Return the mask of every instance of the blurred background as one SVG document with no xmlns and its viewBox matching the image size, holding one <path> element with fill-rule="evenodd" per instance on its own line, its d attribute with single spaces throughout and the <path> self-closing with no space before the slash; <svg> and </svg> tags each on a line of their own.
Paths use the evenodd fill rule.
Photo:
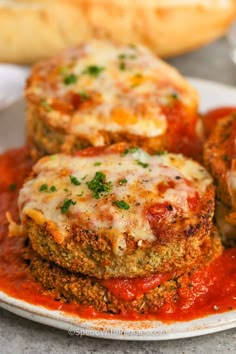
<svg viewBox="0 0 236 354">
<path fill-rule="evenodd" d="M 236 0 L 102 0 L 0 0 L 0 78 L 8 77 L 8 85 L 3 91 L 0 82 L 0 98 L 3 107 L 9 105 L 21 91 L 30 66 L 38 61 L 56 54 L 67 47 L 75 45 L 93 38 L 105 38 L 125 43 L 140 43 L 149 47 L 157 54 L 181 71 L 183 75 L 216 81 L 232 85 L 236 85 L 236 67 L 232 60 L 236 61 L 236 31 L 233 25 L 236 14 Z M 2 97 L 4 90 L 7 97 Z M 9 90 L 13 92 L 9 98 Z M 15 93 L 11 90 L 14 86 Z"/>
</svg>

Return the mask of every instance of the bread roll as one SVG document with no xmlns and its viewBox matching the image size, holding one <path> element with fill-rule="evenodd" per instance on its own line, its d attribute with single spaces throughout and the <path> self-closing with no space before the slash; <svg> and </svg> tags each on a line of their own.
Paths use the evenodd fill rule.
<svg viewBox="0 0 236 354">
<path fill-rule="evenodd" d="M 232 21 L 235 15 L 236 0 L 122 0 L 4 0 L 0 2 L 0 62 L 6 62 L 24 64 L 30 64 L 44 58 L 55 54 L 66 47 L 77 44 L 95 38 L 107 38 L 124 43 L 130 43 L 143 44 L 150 47 L 157 54 L 164 57 L 182 53 L 202 45 L 220 36 Z"/>
</svg>

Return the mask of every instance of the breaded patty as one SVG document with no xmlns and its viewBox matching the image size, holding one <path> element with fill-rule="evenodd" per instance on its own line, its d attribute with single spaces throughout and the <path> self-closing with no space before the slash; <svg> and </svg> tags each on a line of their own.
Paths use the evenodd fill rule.
<svg viewBox="0 0 236 354">
<path fill-rule="evenodd" d="M 187 140 L 192 140 L 195 134 L 197 118 L 198 98 L 196 91 L 180 76 L 176 70 L 159 59 L 147 49 L 141 46 L 125 46 L 106 41 L 95 40 L 81 46 L 70 49 L 58 56 L 40 63 L 34 67 L 27 83 L 25 93 L 27 105 L 27 132 L 28 142 L 36 156 L 61 152 L 70 152 L 90 146 L 107 145 L 122 141 L 127 141 L 134 145 L 138 145 L 150 152 L 167 149 L 173 152 L 181 152 L 185 145 Z"/>
<path fill-rule="evenodd" d="M 236 113 L 229 116 L 218 121 L 215 128 L 204 146 L 204 161 L 205 165 L 215 179 L 217 197 L 229 208 L 236 208 L 236 147 L 235 143 L 236 135 Z"/>
<path fill-rule="evenodd" d="M 161 274 L 154 274 L 150 278 L 126 280 L 128 279 L 119 279 L 101 280 L 79 274 L 74 274 L 43 259 L 39 256 L 34 251 L 30 250 L 29 254 L 30 262 L 30 269 L 35 278 L 42 284 L 45 289 L 50 290 L 55 297 L 70 301 L 74 301 L 84 306 L 92 306 L 97 310 L 104 313 L 121 313 L 125 311 L 136 311 L 141 314 L 150 313 L 154 313 L 167 302 L 174 304 L 182 294 L 192 291 L 194 295 L 194 288 L 192 282 L 197 271 L 201 270 L 222 253 L 222 247 L 218 233 L 215 229 L 211 234 L 211 236 L 206 238 L 201 248 L 201 255 L 197 262 L 191 270 L 185 268 L 185 274 L 182 269 L 175 273 Z"/>
<path fill-rule="evenodd" d="M 215 214 L 216 222 L 222 235 L 223 242 L 227 245 L 234 245 L 236 238 L 236 144 L 236 115 L 234 114 L 229 115 L 229 116 L 219 120 L 215 128 L 206 143 L 204 149 L 204 159 L 205 165 L 212 175 L 215 181 L 218 200 Z"/>
<path fill-rule="evenodd" d="M 200 255 L 200 249 L 211 228 L 214 208 L 214 190 L 211 177 L 201 165 L 180 155 L 166 154 L 151 156 L 139 148 L 125 148 L 122 143 L 110 147 L 90 148 L 73 156 L 61 154 L 44 157 L 34 166 L 32 178 L 25 183 L 19 194 L 19 206 L 21 221 L 25 232 L 30 238 L 33 249 L 43 257 L 71 271 L 79 272 L 100 278 L 145 276 L 158 272 L 167 272 L 192 265 Z"/>
</svg>

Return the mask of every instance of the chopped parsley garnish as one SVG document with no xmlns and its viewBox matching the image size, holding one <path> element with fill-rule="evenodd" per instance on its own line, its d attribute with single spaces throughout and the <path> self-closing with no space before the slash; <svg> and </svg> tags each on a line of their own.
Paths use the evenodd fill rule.
<svg viewBox="0 0 236 354">
<path fill-rule="evenodd" d="M 122 156 L 124 156 L 128 154 L 129 153 L 134 153 L 138 151 L 140 149 L 137 147 L 132 147 L 128 149 L 125 149 L 122 154 Z"/>
<path fill-rule="evenodd" d="M 120 62 L 119 66 L 120 70 L 125 70 L 126 69 L 126 65 L 125 62 L 121 61 L 123 62 Z"/>
<path fill-rule="evenodd" d="M 101 162 L 96 162 L 95 161 L 94 166 L 99 166 L 103 163 Z"/>
<path fill-rule="evenodd" d="M 54 192 L 57 191 L 56 187 L 54 185 L 50 187 L 50 192 Z"/>
<path fill-rule="evenodd" d="M 89 176 L 87 175 L 86 175 L 81 178 L 83 180 L 84 180 Z"/>
<path fill-rule="evenodd" d="M 134 153 L 138 151 L 140 149 L 137 147 L 133 147 L 129 149 L 129 151 L 130 153 Z"/>
<path fill-rule="evenodd" d="M 167 154 L 167 151 L 163 150 L 164 151 L 158 151 L 154 154 L 158 156 L 159 156 Z"/>
<path fill-rule="evenodd" d="M 42 184 L 39 189 L 39 191 L 48 191 L 48 185 L 46 184 Z"/>
<path fill-rule="evenodd" d="M 78 186 L 82 184 L 81 183 L 75 176 L 70 175 L 70 177 L 69 175 L 71 183 Z"/>
<path fill-rule="evenodd" d="M 67 85 L 73 84 L 77 82 L 78 79 L 76 75 L 72 73 L 73 74 L 70 74 L 64 78 L 64 84 Z"/>
<path fill-rule="evenodd" d="M 79 197 L 83 196 L 84 192 L 83 191 L 79 194 L 76 195 Z"/>
<path fill-rule="evenodd" d="M 126 64 L 125 60 L 131 59 L 135 59 L 136 57 L 136 55 L 134 54 L 126 54 L 122 53 L 118 55 L 118 59 L 120 60 L 119 65 L 120 70 L 126 70 Z"/>
<path fill-rule="evenodd" d="M 121 60 L 124 60 L 126 58 L 126 54 L 122 54 L 124 53 L 120 54 L 119 54 L 118 58 Z"/>
<path fill-rule="evenodd" d="M 93 197 L 99 200 L 101 192 L 102 193 L 108 192 L 110 191 L 112 187 L 112 183 L 110 182 L 106 182 L 106 176 L 104 173 L 100 172 L 96 172 L 95 175 L 91 181 L 86 182 L 86 183 L 88 187 L 93 193 Z"/>
<path fill-rule="evenodd" d="M 147 163 L 145 163 L 139 160 L 136 160 L 136 163 L 144 168 L 146 168 L 150 165 Z"/>
<path fill-rule="evenodd" d="M 79 96 L 84 100 L 90 100 L 91 98 L 85 91 L 81 91 L 77 93 L 79 94 Z"/>
<path fill-rule="evenodd" d="M 52 111 L 53 109 L 49 103 L 45 100 L 42 100 L 41 102 L 41 106 L 43 106 L 46 110 L 48 112 Z"/>
<path fill-rule="evenodd" d="M 64 201 L 63 205 L 60 207 L 61 211 L 62 215 L 63 214 L 67 213 L 71 205 L 75 205 L 76 203 L 76 201 L 71 200 L 73 199 L 67 199 L 67 197 Z"/>
<path fill-rule="evenodd" d="M 128 182 L 127 179 L 120 179 L 118 182 L 119 185 L 122 185 L 127 183 Z"/>
<path fill-rule="evenodd" d="M 15 191 L 17 187 L 16 183 L 13 183 L 9 185 L 9 189 L 12 191 Z"/>
<path fill-rule="evenodd" d="M 222 157 L 223 160 L 226 161 L 230 161 L 230 157 L 226 154 L 223 154 Z"/>
<path fill-rule="evenodd" d="M 131 206 L 124 201 L 122 200 L 118 201 L 117 199 L 117 201 L 113 201 L 112 204 L 116 205 L 117 207 L 121 209 L 128 210 L 130 207 Z"/>
<path fill-rule="evenodd" d="M 122 153 L 121 155 L 124 156 L 128 154 L 129 153 L 129 149 L 125 149 Z"/>
<path fill-rule="evenodd" d="M 49 188 L 47 184 L 42 184 L 39 189 L 40 192 L 44 192 L 42 191 L 49 193 L 57 191 L 56 187 L 53 185 Z"/>
<path fill-rule="evenodd" d="M 123 53 L 119 54 L 118 58 L 121 60 L 128 59 L 135 59 L 136 57 L 136 55 L 134 54 L 126 54 Z"/>
<path fill-rule="evenodd" d="M 177 100 L 179 97 L 178 93 L 173 93 L 169 96 L 171 96 L 171 98 Z"/>
<path fill-rule="evenodd" d="M 85 69 L 84 70 L 82 73 L 83 74 L 88 74 L 96 78 L 97 77 L 101 74 L 101 72 L 105 70 L 105 68 L 100 66 L 92 65 L 89 66 Z"/>
</svg>

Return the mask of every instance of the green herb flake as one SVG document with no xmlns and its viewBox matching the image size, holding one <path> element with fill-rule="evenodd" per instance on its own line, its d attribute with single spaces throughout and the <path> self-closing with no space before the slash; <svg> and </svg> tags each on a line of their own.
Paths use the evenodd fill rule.
<svg viewBox="0 0 236 354">
<path fill-rule="evenodd" d="M 119 185 L 123 185 L 127 183 L 128 182 L 127 179 L 120 179 L 118 182 Z"/>
<path fill-rule="evenodd" d="M 93 193 L 93 197 L 97 199 L 99 199 L 101 193 L 105 193 L 110 191 L 112 187 L 112 183 L 110 182 L 106 182 L 106 176 L 104 173 L 100 172 L 96 172 L 95 175 L 91 181 L 86 182 L 86 183 L 88 187 Z"/>
<path fill-rule="evenodd" d="M 66 199 L 68 198 L 64 199 L 64 203 L 63 204 L 60 208 L 62 214 L 63 214 L 67 213 L 71 205 L 75 205 L 76 203 L 76 201 L 71 200 L 73 199 Z"/>
<path fill-rule="evenodd" d="M 105 70 L 105 68 L 100 66 L 95 65 L 91 65 L 89 66 L 85 69 L 83 70 L 82 74 L 87 74 L 92 76 L 96 78 L 97 77 L 101 74 L 101 72 Z"/>
<path fill-rule="evenodd" d="M 126 59 L 126 54 L 122 53 L 118 55 L 118 59 L 122 60 Z"/>
<path fill-rule="evenodd" d="M 46 184 L 42 184 L 39 189 L 40 192 L 44 191 L 48 191 L 48 185 Z"/>
<path fill-rule="evenodd" d="M 172 93 L 170 96 L 172 99 L 177 100 L 179 99 L 179 97 L 178 93 Z"/>
<path fill-rule="evenodd" d="M 47 184 L 42 184 L 39 189 L 40 192 L 45 192 L 49 193 L 57 191 L 57 188 L 53 185 L 49 188 Z"/>
<path fill-rule="evenodd" d="M 118 55 L 118 59 L 120 60 L 131 59 L 135 59 L 137 58 L 136 54 L 128 54 L 122 53 Z"/>
<path fill-rule="evenodd" d="M 155 154 L 155 155 L 160 156 L 167 154 L 167 151 L 163 150 L 164 151 L 157 151 Z"/>
<path fill-rule="evenodd" d="M 77 194 L 78 197 L 82 197 L 84 193 L 83 191 L 79 194 Z"/>
<path fill-rule="evenodd" d="M 99 166 L 103 163 L 102 162 L 98 162 L 98 161 L 94 163 L 94 166 Z"/>
<path fill-rule="evenodd" d="M 50 188 L 50 192 L 54 192 L 58 190 L 57 189 L 53 184 Z"/>
<path fill-rule="evenodd" d="M 223 160 L 226 161 L 230 161 L 230 157 L 226 154 L 223 154 L 222 157 Z"/>
<path fill-rule="evenodd" d="M 134 153 L 138 151 L 140 149 L 137 147 L 133 147 L 129 149 L 130 153 Z"/>
<path fill-rule="evenodd" d="M 91 98 L 85 91 L 81 91 L 77 93 L 79 94 L 79 96 L 84 100 L 90 100 Z"/>
<path fill-rule="evenodd" d="M 82 184 L 81 183 L 75 176 L 70 175 L 70 177 L 69 175 L 71 183 L 78 186 Z"/>
<path fill-rule="evenodd" d="M 78 79 L 76 75 L 72 73 L 73 74 L 70 74 L 64 78 L 64 84 L 66 85 L 70 85 L 76 83 Z"/>
<path fill-rule="evenodd" d="M 123 71 L 126 70 L 126 66 L 125 62 L 121 61 L 123 62 L 120 62 L 119 67 L 119 69 Z"/>
<path fill-rule="evenodd" d="M 53 109 L 49 103 L 45 100 L 42 100 L 41 102 L 41 106 L 45 108 L 47 112 L 49 112 L 53 111 Z"/>
<path fill-rule="evenodd" d="M 126 149 L 122 152 L 121 156 L 124 156 L 128 154 L 129 153 L 129 149 Z"/>
<path fill-rule="evenodd" d="M 136 163 L 144 168 L 146 168 L 150 165 L 147 163 L 145 163 L 139 160 L 136 160 Z"/>
<path fill-rule="evenodd" d="M 122 152 L 122 156 L 124 156 L 128 154 L 129 153 L 134 153 L 138 151 L 140 149 L 137 147 L 132 147 L 128 149 L 126 149 Z"/>
<path fill-rule="evenodd" d="M 9 189 L 12 191 L 15 191 L 17 188 L 17 184 L 15 183 L 13 183 L 9 185 Z"/>
<path fill-rule="evenodd" d="M 126 210 L 130 209 L 130 205 L 125 202 L 126 201 L 120 200 L 121 201 L 116 200 L 118 201 L 113 201 L 112 204 L 116 205 L 118 208 Z"/>
</svg>

